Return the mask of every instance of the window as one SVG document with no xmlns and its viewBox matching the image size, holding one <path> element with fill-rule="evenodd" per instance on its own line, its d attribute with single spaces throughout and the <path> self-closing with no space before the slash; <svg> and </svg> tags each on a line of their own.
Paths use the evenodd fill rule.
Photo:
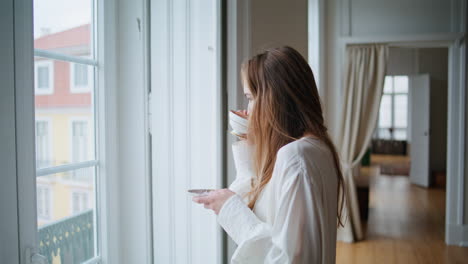
<svg viewBox="0 0 468 264">
<path fill-rule="evenodd" d="M 50 155 L 51 151 L 50 132 L 51 134 L 50 127 L 50 122 L 46 120 L 36 120 L 35 128 L 36 140 L 36 166 L 39 168 L 43 168 L 51 165 Z"/>
<path fill-rule="evenodd" d="M 98 77 L 98 64 L 96 50 L 97 38 L 95 21 L 99 21 L 96 10 L 97 0 L 78 1 L 44 0 L 34 2 L 34 23 L 35 103 L 37 163 L 37 192 L 40 196 L 37 201 L 38 210 L 45 214 L 47 211 L 44 206 L 47 199 L 53 204 L 54 214 L 50 215 L 46 226 L 41 219 L 41 214 L 38 214 L 38 229 L 39 245 L 44 244 L 53 239 L 60 242 L 64 233 L 73 237 L 67 237 L 67 243 L 54 244 L 54 252 L 60 252 L 60 258 L 57 263 L 83 263 L 93 259 L 93 264 L 99 261 L 100 230 L 96 222 L 100 221 L 98 211 L 100 207 L 94 201 L 99 184 L 98 153 L 95 143 L 98 125 L 95 117 L 99 114 L 95 101 L 98 88 L 93 80 Z M 38 252 L 50 259 L 56 258 L 52 251 Z M 45 181 L 50 187 L 48 192 L 40 188 Z M 50 120 L 47 125 L 41 120 Z M 81 232 L 75 232 L 78 226 Z"/>
<path fill-rule="evenodd" d="M 51 219 L 51 211 L 52 207 L 51 202 L 52 204 L 51 193 L 51 188 L 47 186 L 39 185 L 37 187 L 37 211 L 38 219 L 41 220 L 46 221 Z"/>
<path fill-rule="evenodd" d="M 54 76 L 54 72 L 53 61 L 49 60 L 37 60 L 35 63 L 35 91 L 36 95 L 42 95 L 53 94 L 54 90 L 54 84 L 53 80 Z"/>
<path fill-rule="evenodd" d="M 408 107 L 408 76 L 386 76 L 384 85 L 384 89 L 380 106 L 378 124 L 378 128 L 375 137 L 382 139 L 407 140 Z"/>
<path fill-rule="evenodd" d="M 71 204 L 72 214 L 77 214 L 86 210 L 89 209 L 90 205 L 89 193 L 84 191 L 73 191 L 72 193 L 71 200 Z"/>
<path fill-rule="evenodd" d="M 92 68 L 86 65 L 73 63 L 70 68 L 70 91 L 73 93 L 82 93 L 89 92 L 90 88 L 91 81 L 90 78 L 92 74 L 92 72 L 90 72 Z"/>
</svg>

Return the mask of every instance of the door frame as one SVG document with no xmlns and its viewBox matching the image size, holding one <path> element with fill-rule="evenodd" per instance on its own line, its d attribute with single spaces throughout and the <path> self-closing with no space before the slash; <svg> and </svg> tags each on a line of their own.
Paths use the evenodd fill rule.
<svg viewBox="0 0 468 264">
<path fill-rule="evenodd" d="M 401 35 L 389 36 L 344 37 L 339 38 L 340 58 L 344 58 L 346 46 L 358 44 L 367 44 L 386 43 L 390 47 L 434 48 L 446 47 L 449 51 L 448 62 L 448 87 L 447 158 L 447 179 L 446 202 L 445 233 L 445 240 L 446 244 L 468 246 L 468 226 L 463 223 L 468 219 L 465 219 L 465 205 L 464 201 L 465 195 L 465 163 L 465 137 L 466 119 L 465 121 L 467 80 L 466 77 L 466 33 L 444 33 L 440 34 Z M 343 66 L 343 61 L 339 64 Z"/>
</svg>

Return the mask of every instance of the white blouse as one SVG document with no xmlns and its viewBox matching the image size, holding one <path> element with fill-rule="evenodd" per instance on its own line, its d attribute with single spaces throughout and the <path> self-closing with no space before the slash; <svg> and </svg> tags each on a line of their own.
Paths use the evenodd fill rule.
<svg viewBox="0 0 468 264">
<path fill-rule="evenodd" d="M 251 161 L 251 149 L 245 141 L 237 141 L 232 146 L 237 174 L 236 179 L 228 188 L 237 193 L 232 196 L 224 203 L 217 216 L 217 221 L 238 246 L 231 259 L 231 263 L 240 263 L 244 264 L 253 263 L 335 263 L 337 219 L 337 178 L 332 155 L 328 148 L 322 141 L 309 137 L 304 137 L 282 147 L 278 152 L 271 180 L 264 188 L 255 204 L 253 211 L 248 208 L 247 203 L 248 199 L 240 197 L 250 190 L 250 180 L 253 175 Z"/>
</svg>

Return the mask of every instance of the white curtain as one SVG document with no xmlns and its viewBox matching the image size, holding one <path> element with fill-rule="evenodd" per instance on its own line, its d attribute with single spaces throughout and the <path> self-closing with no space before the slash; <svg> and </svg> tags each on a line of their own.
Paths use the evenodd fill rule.
<svg viewBox="0 0 468 264">
<path fill-rule="evenodd" d="M 380 44 L 373 44 L 371 45 L 355 45 L 346 47 L 347 61 L 347 66 L 345 74 L 343 110 L 340 116 L 340 128 L 338 131 L 337 146 L 340 152 L 346 191 L 345 216 L 347 216 L 344 228 L 339 228 L 338 233 L 338 240 L 350 242 L 361 240 L 363 236 L 355 183 L 356 168 L 365 152 L 371 138 L 376 125 L 383 88 L 388 54 L 388 46 Z"/>
</svg>

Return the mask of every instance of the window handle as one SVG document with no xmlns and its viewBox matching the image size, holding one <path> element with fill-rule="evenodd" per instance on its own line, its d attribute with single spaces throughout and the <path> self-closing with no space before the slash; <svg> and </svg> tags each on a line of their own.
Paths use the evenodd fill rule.
<svg viewBox="0 0 468 264">
<path fill-rule="evenodd" d="M 47 258 L 44 256 L 38 253 L 34 253 L 33 255 L 32 253 L 31 260 L 31 264 L 47 264 Z"/>
<path fill-rule="evenodd" d="M 37 250 L 33 248 L 27 248 L 26 251 L 26 264 L 48 264 L 48 259 L 44 256 L 38 253 L 37 254 Z"/>
</svg>

